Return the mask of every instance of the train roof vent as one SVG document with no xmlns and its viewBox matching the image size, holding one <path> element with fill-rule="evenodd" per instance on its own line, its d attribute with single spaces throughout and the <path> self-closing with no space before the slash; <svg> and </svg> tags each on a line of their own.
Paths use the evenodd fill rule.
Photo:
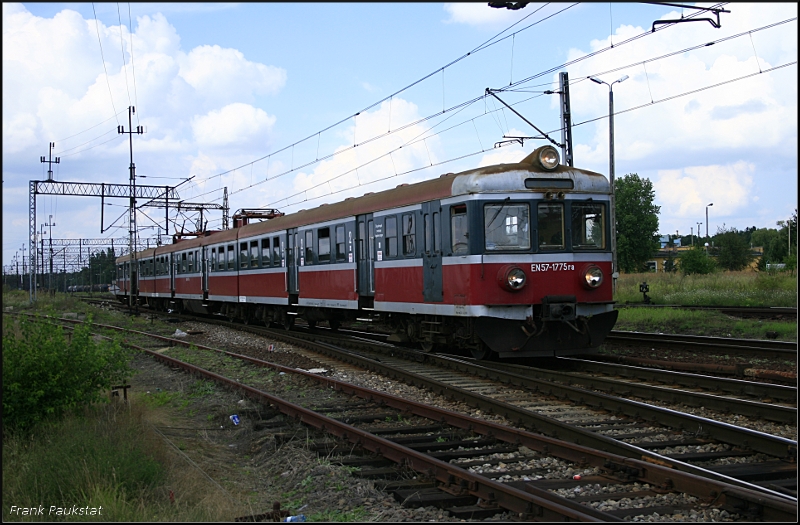
<svg viewBox="0 0 800 525">
<path fill-rule="evenodd" d="M 404 187 L 410 185 L 407 183 L 404 183 L 397 185 L 396 188 Z"/>
<path fill-rule="evenodd" d="M 354 197 L 348 197 L 344 199 L 346 201 L 354 199 Z"/>
<path fill-rule="evenodd" d="M 363 195 L 366 196 L 374 194 L 374 192 L 368 192 Z"/>
<path fill-rule="evenodd" d="M 450 176 L 455 174 L 452 172 L 448 173 L 447 173 L 440 176 L 440 178 L 441 178 L 445 177 Z"/>
</svg>

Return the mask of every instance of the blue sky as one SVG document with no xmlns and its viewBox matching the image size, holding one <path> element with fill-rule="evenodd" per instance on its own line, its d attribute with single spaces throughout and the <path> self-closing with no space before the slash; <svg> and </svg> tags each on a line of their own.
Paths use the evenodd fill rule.
<svg viewBox="0 0 800 525">
<path fill-rule="evenodd" d="M 271 206 L 288 212 L 488 164 L 517 161 L 545 140 L 494 148 L 504 135 L 531 136 L 537 132 L 483 92 L 487 88 L 514 88 L 498 95 L 540 128 L 549 132 L 559 129 L 559 97 L 541 93 L 557 87 L 558 71 L 570 73 L 575 166 L 608 174 L 608 88 L 585 79 L 593 74 L 609 83 L 627 74 L 630 78 L 614 86 L 616 175 L 635 172 L 654 182 L 662 232 L 687 234 L 705 219 L 705 207 L 710 201 L 710 233 L 721 227 L 773 227 L 797 208 L 797 4 L 727 4 L 719 30 L 706 22 L 682 23 L 649 34 L 652 21 L 681 17 L 681 9 L 647 4 L 531 4 L 517 11 L 491 9 L 486 4 L 376 3 L 113 4 L 3 3 L 3 265 L 27 242 L 28 181 L 46 179 L 46 166 L 38 162 L 53 141 L 61 163 L 54 167 L 55 180 L 128 183 L 128 140 L 115 132 L 119 123 L 127 128 L 127 106 L 137 106 L 133 124 L 145 126 L 148 133 L 133 138 L 138 183 L 164 185 L 195 177 L 179 189 L 186 201 L 221 203 L 223 186 L 228 188 L 231 209 Z M 105 209 L 105 233 L 100 233 L 100 199 L 39 196 L 37 223 L 55 222 L 54 238 L 126 237 L 125 201 L 110 202 Z M 163 225 L 163 210 L 146 209 L 137 218 L 143 238 L 157 235 L 145 213 Z M 219 228 L 221 213 L 212 211 L 208 228 Z"/>
</svg>

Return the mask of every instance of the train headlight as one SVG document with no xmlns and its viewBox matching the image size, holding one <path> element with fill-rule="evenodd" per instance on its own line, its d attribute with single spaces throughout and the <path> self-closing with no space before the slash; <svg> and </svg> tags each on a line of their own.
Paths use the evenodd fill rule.
<svg viewBox="0 0 800 525">
<path fill-rule="evenodd" d="M 598 287 L 602 284 L 603 280 L 603 273 L 601 269 L 597 266 L 591 265 L 586 268 L 583 275 L 585 284 L 588 288 L 593 289 Z"/>
<path fill-rule="evenodd" d="M 502 268 L 498 274 L 498 283 L 502 287 L 510 291 L 519 291 L 525 286 L 527 279 L 525 272 L 516 266 L 507 266 Z"/>
<path fill-rule="evenodd" d="M 543 146 L 539 148 L 538 157 L 539 163 L 544 169 L 549 171 L 555 169 L 559 164 L 559 155 L 557 150 L 552 146 Z"/>
</svg>

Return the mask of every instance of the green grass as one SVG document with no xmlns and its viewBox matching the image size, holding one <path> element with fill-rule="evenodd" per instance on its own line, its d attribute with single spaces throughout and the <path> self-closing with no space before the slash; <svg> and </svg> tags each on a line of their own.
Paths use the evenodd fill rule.
<svg viewBox="0 0 800 525">
<path fill-rule="evenodd" d="M 732 319 L 728 316 L 719 312 L 675 309 L 669 308 L 620 308 L 619 317 L 614 329 L 619 330 L 660 333 L 683 334 L 729 337 L 751 339 L 767 339 L 767 332 L 772 331 L 778 334 L 777 340 L 790 341 L 797 341 L 797 321 L 762 321 L 755 319 Z"/>
<path fill-rule="evenodd" d="M 5 431 L 3 442 L 3 521 L 208 521 L 229 520 L 238 510 L 215 489 L 198 477 L 196 471 L 187 469 L 183 459 L 175 456 L 164 442 L 145 422 L 145 414 L 152 409 L 134 401 L 130 405 L 121 403 L 96 405 L 78 413 L 71 413 L 60 419 L 41 423 L 26 434 Z M 50 506 L 69 508 L 78 507 L 102 508 L 98 515 L 59 516 L 55 513 L 49 514 Z M 12 505 L 26 507 L 43 506 L 45 513 L 40 516 L 24 516 L 9 513 Z M 170 502 L 169 491 L 174 489 L 175 503 Z"/>
<path fill-rule="evenodd" d="M 642 303 L 643 296 L 639 289 L 640 282 L 646 281 L 649 286 L 648 295 L 654 304 L 668 304 L 688 306 L 754 306 L 771 307 L 776 306 L 797 307 L 797 277 L 784 273 L 771 274 L 748 271 L 741 272 L 722 272 L 706 275 L 691 275 L 687 276 L 677 273 L 661 273 L 621 274 L 617 282 L 617 288 L 615 299 L 619 305 L 627 303 Z"/>
</svg>

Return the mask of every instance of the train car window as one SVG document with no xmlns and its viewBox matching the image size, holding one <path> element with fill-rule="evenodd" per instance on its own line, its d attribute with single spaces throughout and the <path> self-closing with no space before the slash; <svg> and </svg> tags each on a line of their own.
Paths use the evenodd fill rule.
<svg viewBox="0 0 800 525">
<path fill-rule="evenodd" d="M 186 273 L 187 271 L 187 253 L 183 252 L 181 255 L 180 273 Z"/>
<path fill-rule="evenodd" d="M 575 250 L 591 250 L 604 249 L 606 245 L 605 234 L 605 205 L 602 203 L 590 202 L 572 202 L 571 207 L 572 248 Z"/>
<path fill-rule="evenodd" d="M 247 242 L 241 242 L 240 245 L 240 268 L 248 268 L 249 264 L 249 257 L 248 253 Z"/>
<path fill-rule="evenodd" d="M 403 246 L 403 251 L 404 255 L 416 255 L 415 230 L 415 219 L 414 215 L 407 214 L 402 216 Z"/>
<path fill-rule="evenodd" d="M 466 205 L 461 204 L 450 208 L 451 220 L 451 246 L 453 255 L 465 255 L 469 253 L 468 238 L 469 234 L 468 232 L 467 209 Z"/>
<path fill-rule="evenodd" d="M 538 216 L 539 250 L 562 250 L 565 248 L 564 239 L 564 211 L 562 203 L 540 203 L 538 206 Z"/>
<path fill-rule="evenodd" d="M 336 243 L 336 261 L 344 261 L 346 258 L 345 231 L 345 227 L 342 225 L 340 225 L 335 227 Z"/>
<path fill-rule="evenodd" d="M 272 242 L 272 258 L 273 256 L 272 262 L 273 266 L 279 266 L 281 263 L 280 245 L 280 241 L 279 237 L 273 237 Z"/>
<path fill-rule="evenodd" d="M 270 246 L 270 238 L 261 239 L 261 267 L 270 267 L 270 257 L 271 253 Z"/>
<path fill-rule="evenodd" d="M 212 248 L 211 251 L 211 271 L 216 271 L 218 262 L 217 261 L 217 255 L 216 248 Z"/>
<path fill-rule="evenodd" d="M 188 256 L 188 272 L 191 273 L 194 271 L 194 253 L 189 251 Z"/>
<path fill-rule="evenodd" d="M 327 262 L 331 259 L 330 254 L 331 250 L 330 227 L 320 228 L 318 231 L 318 256 L 319 262 Z"/>
<path fill-rule="evenodd" d="M 259 261 L 259 254 L 258 241 L 254 240 L 250 242 L 250 268 L 256 268 L 260 266 Z M 267 266 L 268 264 L 268 258 L 267 260 Z"/>
<path fill-rule="evenodd" d="M 440 216 L 439 212 L 433 212 L 433 250 L 438 253 L 442 252 L 441 251 L 441 233 Z"/>
<path fill-rule="evenodd" d="M 227 263 L 227 270 L 235 270 L 235 259 L 234 246 L 235 245 L 231 244 L 227 246 L 227 257 L 226 255 Z"/>
<path fill-rule="evenodd" d="M 521 250 L 530 249 L 530 212 L 528 204 L 510 204 L 506 202 L 499 204 L 488 204 L 484 206 L 485 250 L 490 251 Z"/>
<path fill-rule="evenodd" d="M 313 264 L 313 231 L 310 230 L 305 232 L 305 265 L 309 265 Z"/>
<path fill-rule="evenodd" d="M 387 217 L 385 221 L 385 225 L 386 233 L 385 231 L 386 257 L 393 258 L 398 255 L 397 246 L 397 221 L 396 217 Z"/>
</svg>

